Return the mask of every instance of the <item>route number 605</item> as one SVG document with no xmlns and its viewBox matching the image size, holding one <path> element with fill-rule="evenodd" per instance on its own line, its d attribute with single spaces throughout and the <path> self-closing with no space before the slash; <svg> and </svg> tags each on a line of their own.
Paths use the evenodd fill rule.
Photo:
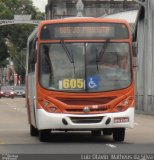
<svg viewBox="0 0 154 160">
<path fill-rule="evenodd" d="M 84 80 L 82 79 L 65 79 L 62 81 L 62 85 L 63 89 L 80 89 L 84 88 Z"/>
</svg>

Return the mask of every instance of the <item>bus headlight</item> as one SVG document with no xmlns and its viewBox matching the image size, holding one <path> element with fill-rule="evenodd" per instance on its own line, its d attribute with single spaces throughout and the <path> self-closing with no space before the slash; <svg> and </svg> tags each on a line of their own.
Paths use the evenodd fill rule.
<svg viewBox="0 0 154 160">
<path fill-rule="evenodd" d="M 50 108 L 51 112 L 56 112 L 57 108 L 58 107 L 53 106 Z"/>
<path fill-rule="evenodd" d="M 128 106 L 129 105 L 129 101 L 127 100 L 125 100 L 123 101 L 124 105 Z"/>
<path fill-rule="evenodd" d="M 123 106 L 121 105 L 119 105 L 116 107 L 118 111 L 122 111 L 123 110 Z"/>
</svg>

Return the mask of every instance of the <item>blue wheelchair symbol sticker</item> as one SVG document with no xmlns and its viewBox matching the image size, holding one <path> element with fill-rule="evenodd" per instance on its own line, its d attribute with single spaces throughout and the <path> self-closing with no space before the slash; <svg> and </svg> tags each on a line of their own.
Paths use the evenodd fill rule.
<svg viewBox="0 0 154 160">
<path fill-rule="evenodd" d="M 90 89 L 97 89 L 99 86 L 99 77 L 98 76 L 94 76 L 92 77 L 88 77 L 87 80 L 87 88 Z"/>
</svg>

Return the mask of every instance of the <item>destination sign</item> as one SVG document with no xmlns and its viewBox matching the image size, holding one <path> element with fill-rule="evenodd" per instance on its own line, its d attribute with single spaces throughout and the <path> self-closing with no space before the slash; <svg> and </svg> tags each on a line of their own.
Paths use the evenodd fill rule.
<svg viewBox="0 0 154 160">
<path fill-rule="evenodd" d="M 86 37 L 103 37 L 101 36 L 105 37 L 107 36 L 108 37 L 113 37 L 115 33 L 115 31 L 113 27 L 103 26 L 76 26 L 72 27 L 72 26 L 63 27 L 64 26 L 55 28 L 55 37 L 71 37 L 75 36 L 76 37 L 83 37 L 83 35 Z"/>
<path fill-rule="evenodd" d="M 68 39 L 72 40 L 79 39 L 83 40 L 90 39 L 98 40 L 96 39 L 127 39 L 129 36 L 127 27 L 123 24 L 117 23 L 92 23 L 86 22 L 88 23 L 69 23 L 51 24 L 44 25 L 41 31 L 40 38 L 43 40 L 47 40 Z"/>
</svg>

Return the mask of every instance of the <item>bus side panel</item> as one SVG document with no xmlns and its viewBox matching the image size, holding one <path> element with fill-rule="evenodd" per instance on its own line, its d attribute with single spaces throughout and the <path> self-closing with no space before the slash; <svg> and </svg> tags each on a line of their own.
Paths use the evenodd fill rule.
<svg viewBox="0 0 154 160">
<path fill-rule="evenodd" d="M 30 73 L 28 77 L 28 97 L 29 105 L 30 117 L 31 123 L 35 128 L 36 126 L 36 113 L 35 115 L 36 111 L 36 104 L 35 106 L 36 100 L 36 89 L 35 85 L 36 87 L 36 82 L 35 75 L 34 73 Z"/>
<path fill-rule="evenodd" d="M 37 27 L 31 34 L 28 38 L 27 45 L 27 51 L 26 68 L 26 86 L 27 92 L 26 97 L 27 109 L 29 121 L 30 125 L 31 123 L 35 128 L 36 126 L 36 116 L 35 118 L 36 109 L 35 105 L 36 101 L 36 79 L 35 64 L 34 60 L 35 54 L 36 44 L 36 40 L 35 42 L 37 31 Z"/>
<path fill-rule="evenodd" d="M 29 101 L 28 94 L 29 96 L 28 91 L 28 77 L 26 73 L 26 103 L 27 113 L 28 119 L 28 123 L 31 124 L 30 110 Z"/>
</svg>

